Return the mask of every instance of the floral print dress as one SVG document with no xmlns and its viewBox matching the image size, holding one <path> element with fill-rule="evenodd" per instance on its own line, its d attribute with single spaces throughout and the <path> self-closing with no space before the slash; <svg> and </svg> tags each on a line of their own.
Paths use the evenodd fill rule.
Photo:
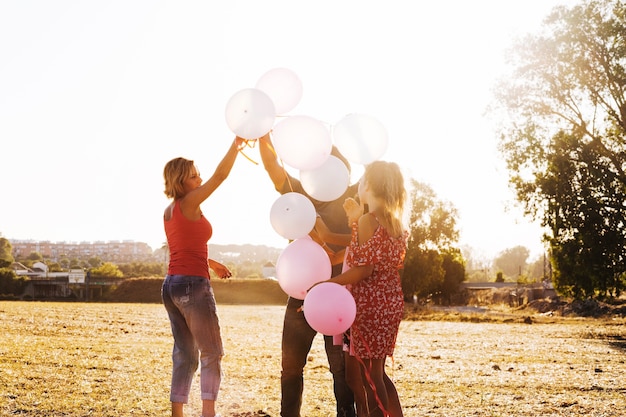
<svg viewBox="0 0 626 417">
<path fill-rule="evenodd" d="M 379 225 L 372 237 L 360 246 L 358 241 L 357 224 L 352 225 L 352 236 L 347 255 L 346 263 L 349 267 L 369 265 L 374 265 L 373 273 L 368 277 L 353 285 L 351 290 L 356 304 L 356 317 L 350 329 L 350 353 L 363 359 L 383 359 L 388 356 L 392 356 L 400 323 L 404 313 L 404 301 L 399 272 L 403 265 L 407 247 L 408 231 L 399 237 L 393 237 L 388 234 L 387 229 Z"/>
</svg>

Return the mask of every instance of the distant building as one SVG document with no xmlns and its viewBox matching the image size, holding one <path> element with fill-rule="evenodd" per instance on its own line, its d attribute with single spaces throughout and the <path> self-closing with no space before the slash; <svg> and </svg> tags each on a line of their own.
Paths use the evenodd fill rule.
<svg viewBox="0 0 626 417">
<path fill-rule="evenodd" d="M 21 263 L 17 262 L 13 262 L 11 265 L 12 270 L 13 269 L 17 276 L 26 276 L 33 275 L 34 271 Z"/>
<path fill-rule="evenodd" d="M 276 270 L 275 266 L 272 262 L 268 262 L 263 265 L 262 270 L 262 274 L 264 278 L 275 279 L 276 279 Z"/>
<path fill-rule="evenodd" d="M 45 258 L 57 262 L 61 259 L 66 258 L 88 259 L 96 256 L 106 262 L 125 262 L 153 260 L 153 251 L 147 243 L 131 241 L 103 241 L 74 243 L 26 240 L 9 240 L 13 249 L 13 256 L 16 258 L 25 258 L 34 252 L 40 253 Z"/>
</svg>

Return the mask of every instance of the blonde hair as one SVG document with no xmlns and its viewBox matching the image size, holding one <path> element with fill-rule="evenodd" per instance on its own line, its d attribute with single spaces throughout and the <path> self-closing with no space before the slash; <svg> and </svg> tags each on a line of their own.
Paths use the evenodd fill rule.
<svg viewBox="0 0 626 417">
<path fill-rule="evenodd" d="M 375 161 L 365 167 L 364 179 L 368 184 L 373 195 L 384 203 L 383 214 L 385 221 L 390 225 L 390 233 L 394 236 L 398 236 L 404 231 L 403 218 L 403 214 L 407 197 L 407 193 L 402 172 L 397 164 L 393 162 L 379 161 Z"/>
<path fill-rule="evenodd" d="M 165 188 L 164 192 L 167 197 L 176 200 L 183 197 L 185 195 L 184 186 L 184 181 L 191 176 L 195 168 L 194 161 L 179 157 L 169 161 L 164 168 L 163 175 L 165 182 Z"/>
</svg>

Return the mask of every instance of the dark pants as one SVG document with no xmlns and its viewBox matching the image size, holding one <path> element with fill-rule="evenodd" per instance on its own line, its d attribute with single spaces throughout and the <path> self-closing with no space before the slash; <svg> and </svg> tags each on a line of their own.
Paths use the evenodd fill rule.
<svg viewBox="0 0 626 417">
<path fill-rule="evenodd" d="M 300 411 L 302 403 L 303 381 L 303 371 L 313 341 L 317 332 L 310 327 L 305 318 L 303 312 L 298 310 L 302 305 L 304 301 L 289 297 L 284 319 L 282 338 L 281 406 L 281 417 L 300 417 Z M 345 370 L 344 353 L 341 345 L 334 345 L 332 336 L 324 336 L 326 352 L 334 382 L 334 392 L 337 404 L 337 417 L 355 417 L 353 393 L 348 386 L 345 377 Z"/>
</svg>

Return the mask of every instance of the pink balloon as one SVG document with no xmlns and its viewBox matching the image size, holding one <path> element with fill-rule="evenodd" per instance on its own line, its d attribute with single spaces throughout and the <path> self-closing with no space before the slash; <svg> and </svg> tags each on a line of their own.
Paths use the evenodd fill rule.
<svg viewBox="0 0 626 417">
<path fill-rule="evenodd" d="M 332 271 L 330 259 L 322 247 L 310 238 L 304 237 L 295 240 L 286 247 L 281 253 L 276 264 L 276 274 L 280 287 L 290 296 L 297 299 L 304 300 L 308 290 L 315 284 L 326 280 L 330 278 Z"/>
<path fill-rule="evenodd" d="M 303 307 L 305 318 L 310 326 L 316 331 L 325 335 L 336 335 L 344 332 L 353 324 L 356 314 L 356 305 L 352 294 L 342 285 L 330 282 L 325 282 L 315 286 L 309 291 L 304 299 Z"/>
</svg>

